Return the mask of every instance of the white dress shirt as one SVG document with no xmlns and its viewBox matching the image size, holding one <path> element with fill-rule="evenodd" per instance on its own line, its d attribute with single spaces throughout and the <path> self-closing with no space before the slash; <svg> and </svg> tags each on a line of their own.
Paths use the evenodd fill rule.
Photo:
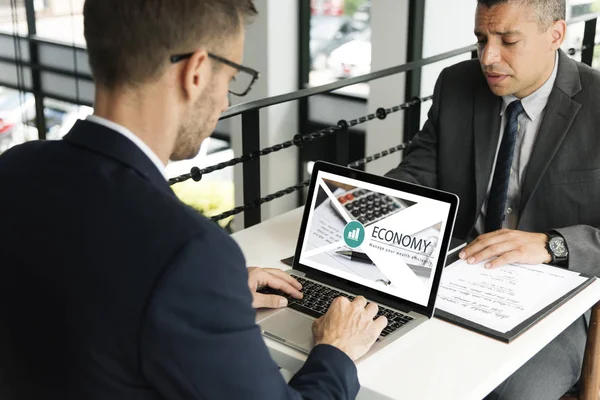
<svg viewBox="0 0 600 400">
<path fill-rule="evenodd" d="M 87 121 L 104 126 L 121 134 L 134 143 L 153 163 L 165 178 L 168 179 L 165 170 L 165 166 L 158 156 L 153 152 L 151 148 L 132 132 L 128 129 L 121 125 L 98 116 L 94 115 L 91 115 L 86 118 Z"/>
<path fill-rule="evenodd" d="M 518 131 L 511 168 L 507 194 L 506 217 L 503 223 L 503 228 L 516 229 L 518 223 L 520 212 L 521 189 L 526 170 L 538 133 L 541 122 L 544 116 L 546 106 L 557 76 L 559 56 L 556 52 L 554 69 L 548 80 L 536 91 L 521 100 L 524 111 L 518 118 Z M 475 226 L 478 233 L 485 233 L 485 216 L 497 158 L 503 135 L 506 122 L 505 110 L 510 103 L 518 99 L 514 95 L 502 96 L 503 101 L 501 112 L 501 123 L 498 143 L 485 200 Z"/>
</svg>

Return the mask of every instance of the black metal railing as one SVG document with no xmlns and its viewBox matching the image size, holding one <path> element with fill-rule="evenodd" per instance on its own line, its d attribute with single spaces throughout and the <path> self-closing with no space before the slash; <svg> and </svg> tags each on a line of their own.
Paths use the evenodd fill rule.
<svg viewBox="0 0 600 400">
<path fill-rule="evenodd" d="M 424 59 L 385 69 L 360 76 L 335 82 L 317 87 L 303 89 L 294 92 L 237 105 L 229 108 L 222 116 L 222 120 L 241 115 L 243 140 L 242 145 L 242 155 L 229 161 L 202 169 L 194 168 L 189 173 L 172 179 L 172 184 L 191 179 L 198 181 L 206 174 L 234 165 L 243 164 L 243 205 L 213 218 L 216 221 L 244 211 L 245 228 L 261 222 L 261 204 L 294 192 L 306 186 L 306 181 L 261 198 L 260 180 L 261 174 L 260 157 L 294 146 L 299 147 L 310 141 L 330 136 L 335 136 L 336 142 L 334 160 L 339 164 L 357 167 L 405 148 L 405 143 L 372 156 L 350 163 L 348 159 L 349 155 L 349 128 L 377 118 L 382 119 L 392 112 L 408 110 L 405 117 L 408 121 L 405 126 L 413 127 L 414 132 L 405 132 L 405 137 L 412 137 L 420 124 L 421 105 L 423 101 L 431 100 L 431 96 L 421 98 L 415 97 L 406 103 L 389 108 L 379 108 L 376 113 L 348 121 L 342 120 L 336 125 L 309 134 L 297 134 L 291 139 L 283 143 L 261 149 L 260 136 L 260 110 L 265 108 L 330 92 L 360 83 L 364 83 L 402 73 L 419 70 L 428 65 L 457 56 L 470 53 L 473 58 L 477 57 L 477 45 L 471 45 Z M 581 53 L 581 62 L 591 65 L 593 61 L 597 21 L 600 13 L 586 15 L 570 20 L 568 24 L 586 22 L 581 49 L 567 49 L 570 55 Z M 32 55 L 30 61 L 24 64 L 38 72 L 51 72 L 69 76 L 84 81 L 91 81 L 91 75 L 74 71 L 41 65 Z M 36 45 L 45 45 L 65 47 L 66 45 L 38 38 L 34 34 L 27 37 L 17 37 L 21 41 L 25 41 L 32 51 L 36 51 Z M 23 64 L 16 60 L 0 56 L 0 63 L 10 63 L 18 66 Z M 50 95 L 54 97 L 79 104 L 86 104 L 77 99 Z M 4 82 L 0 76 L 0 85 L 21 89 L 9 82 Z M 33 89 L 43 96 L 49 96 L 39 87 Z M 0 38 L 7 37 L 14 38 L 14 35 L 0 33 Z M 75 49 L 69 44 L 68 48 Z"/>
</svg>

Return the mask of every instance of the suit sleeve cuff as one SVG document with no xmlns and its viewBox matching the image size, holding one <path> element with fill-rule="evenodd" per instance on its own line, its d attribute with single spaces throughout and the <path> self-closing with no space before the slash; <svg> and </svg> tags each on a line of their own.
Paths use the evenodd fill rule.
<svg viewBox="0 0 600 400">
<path fill-rule="evenodd" d="M 355 364 L 349 356 L 338 348 L 334 346 L 327 344 L 320 344 L 315 346 L 308 357 L 307 361 L 312 358 L 327 359 L 332 360 L 332 362 L 339 366 L 344 366 L 344 370 L 345 369 L 352 373 L 357 374 L 357 369 Z"/>
<path fill-rule="evenodd" d="M 358 394 L 360 386 L 358 379 L 356 364 L 341 350 L 333 346 L 325 344 L 321 344 L 314 347 L 303 366 L 290 382 L 293 387 L 295 383 L 302 385 L 303 377 L 307 378 L 313 374 L 321 377 L 320 383 L 328 385 L 332 393 L 343 393 L 342 398 L 355 398 Z"/>
</svg>

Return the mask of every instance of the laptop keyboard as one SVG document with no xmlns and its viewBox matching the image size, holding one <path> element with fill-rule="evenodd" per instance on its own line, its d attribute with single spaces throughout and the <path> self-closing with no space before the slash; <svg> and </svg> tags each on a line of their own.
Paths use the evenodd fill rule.
<svg viewBox="0 0 600 400">
<path fill-rule="evenodd" d="M 288 299 L 288 307 L 313 317 L 318 318 L 324 315 L 335 298 L 342 296 L 347 298 L 352 301 L 355 297 L 320 284 L 300 277 L 294 276 L 302 285 L 303 299 L 296 299 L 278 290 L 272 289 L 268 287 L 259 290 L 260 293 L 269 294 L 278 294 Z M 388 319 L 388 324 L 381 333 L 380 337 L 385 337 L 392 333 L 414 319 L 408 315 L 380 306 L 376 317 L 383 315 Z"/>
</svg>

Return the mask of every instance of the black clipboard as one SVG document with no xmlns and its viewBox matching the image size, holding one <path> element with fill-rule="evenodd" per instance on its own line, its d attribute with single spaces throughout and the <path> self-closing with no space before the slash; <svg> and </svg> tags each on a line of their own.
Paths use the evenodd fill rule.
<svg viewBox="0 0 600 400">
<path fill-rule="evenodd" d="M 506 343 L 509 343 L 518 337 L 545 317 L 557 309 L 596 280 L 596 278 L 581 274 L 581 276 L 588 279 L 566 294 L 544 308 L 509 331 L 503 333 L 484 326 L 439 309 L 435 309 L 434 317 L 456 325 L 469 330 L 476 332 Z"/>
</svg>

